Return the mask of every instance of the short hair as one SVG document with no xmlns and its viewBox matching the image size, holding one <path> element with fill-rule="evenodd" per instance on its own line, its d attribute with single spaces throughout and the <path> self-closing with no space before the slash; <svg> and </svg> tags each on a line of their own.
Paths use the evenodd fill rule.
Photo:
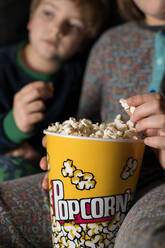
<svg viewBox="0 0 165 248">
<path fill-rule="evenodd" d="M 133 1 L 134 0 L 117 0 L 119 9 L 119 11 L 122 17 L 126 20 L 144 20 L 145 16 L 143 12 L 139 9 Z"/>
<path fill-rule="evenodd" d="M 89 38 L 90 39 L 94 39 L 106 28 L 110 14 L 110 0 L 67 0 L 72 2 L 82 11 L 85 22 L 86 20 L 87 26 L 87 31 Z M 31 6 L 30 11 L 32 15 L 42 1 L 43 0 L 32 0 L 31 2 Z"/>
</svg>

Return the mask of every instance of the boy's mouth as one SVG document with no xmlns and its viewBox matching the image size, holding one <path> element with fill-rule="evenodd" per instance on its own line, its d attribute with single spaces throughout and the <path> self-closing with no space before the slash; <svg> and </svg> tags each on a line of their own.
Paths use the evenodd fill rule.
<svg viewBox="0 0 165 248">
<path fill-rule="evenodd" d="M 45 40 L 45 43 L 51 46 L 56 47 L 57 47 L 57 41 L 49 40 Z"/>
</svg>

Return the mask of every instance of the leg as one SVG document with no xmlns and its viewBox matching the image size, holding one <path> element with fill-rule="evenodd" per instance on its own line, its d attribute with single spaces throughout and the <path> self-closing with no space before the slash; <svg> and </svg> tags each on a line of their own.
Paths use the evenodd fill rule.
<svg viewBox="0 0 165 248">
<path fill-rule="evenodd" d="M 48 193 L 41 191 L 41 185 L 44 173 L 26 177 L 15 180 L 7 181 L 0 184 L 0 248 L 5 248 L 9 247 L 18 248 L 31 248 L 38 247 L 47 248 L 51 247 L 51 224 L 49 214 L 49 208 Z"/>
<path fill-rule="evenodd" d="M 120 229 L 116 239 L 115 248 L 161 248 L 165 247 L 165 184 L 162 184 L 149 192 L 136 202 L 127 215 Z"/>
<path fill-rule="evenodd" d="M 0 182 L 8 180 L 16 179 L 17 178 L 34 174 L 42 172 L 39 166 L 39 163 L 34 163 L 33 161 L 24 159 L 20 157 L 6 156 L 1 155 L 0 158 Z"/>
</svg>

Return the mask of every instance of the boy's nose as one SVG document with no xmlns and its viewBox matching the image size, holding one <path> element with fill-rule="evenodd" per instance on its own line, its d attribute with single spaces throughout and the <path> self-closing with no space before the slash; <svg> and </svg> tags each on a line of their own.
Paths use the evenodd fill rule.
<svg viewBox="0 0 165 248">
<path fill-rule="evenodd" d="M 60 38 L 63 34 L 64 36 L 64 24 L 62 22 L 55 20 L 57 21 L 52 22 L 50 25 L 50 29 L 53 36 L 56 37 Z"/>
<path fill-rule="evenodd" d="M 52 36 L 59 38 L 60 38 L 61 34 L 62 34 L 61 29 L 59 26 L 54 25 L 54 27 L 52 24 L 51 30 Z"/>
<path fill-rule="evenodd" d="M 70 31 L 67 24 L 63 22 L 58 22 L 60 23 L 55 22 L 57 23 L 52 24 L 54 23 L 51 24 L 51 30 L 53 34 L 54 38 L 55 36 L 59 38 L 60 38 L 60 37 L 68 35 L 68 34 Z"/>
</svg>

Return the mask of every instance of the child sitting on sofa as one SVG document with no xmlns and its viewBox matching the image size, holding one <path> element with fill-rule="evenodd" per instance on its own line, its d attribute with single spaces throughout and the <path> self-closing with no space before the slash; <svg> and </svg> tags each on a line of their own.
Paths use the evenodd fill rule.
<svg viewBox="0 0 165 248">
<path fill-rule="evenodd" d="M 15 45 L 4 47 L 0 49 L 0 79 L 1 83 L 0 102 L 0 181 L 7 180 L 34 173 L 40 171 L 38 163 L 42 153 L 41 141 L 43 136 L 43 129 L 47 127 L 49 123 L 56 121 L 62 121 L 76 114 L 81 86 L 82 77 L 86 60 L 86 54 L 85 49 L 98 35 L 101 31 L 108 15 L 108 8 L 109 4 L 107 0 L 76 1 L 72 0 L 33 0 L 31 5 L 29 22 L 27 26 L 29 33 L 29 40 Z"/>
</svg>

